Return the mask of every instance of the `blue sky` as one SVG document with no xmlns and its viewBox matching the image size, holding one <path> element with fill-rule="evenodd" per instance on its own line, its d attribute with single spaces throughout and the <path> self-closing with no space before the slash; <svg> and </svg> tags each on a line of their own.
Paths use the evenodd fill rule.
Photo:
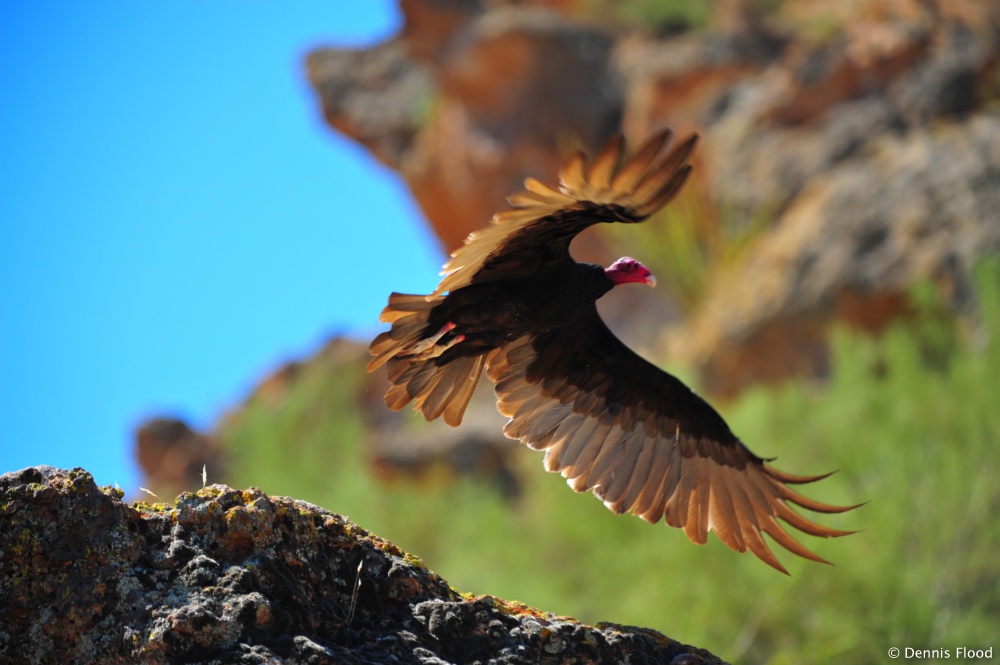
<svg viewBox="0 0 1000 665">
<path fill-rule="evenodd" d="M 2 2 L 0 10 L 0 473 L 35 464 L 88 468 L 99 482 L 133 490 L 140 482 L 131 454 L 131 430 L 149 415 L 175 414 L 205 428 L 281 362 L 308 355 L 336 332 L 366 337 L 378 328 L 377 316 L 390 290 L 432 290 L 443 256 L 401 180 L 367 156 L 364 150 L 326 128 L 304 75 L 303 54 L 317 45 L 359 46 L 380 41 L 397 29 L 400 19 L 395 0 L 200 3 L 119 0 L 115 2 Z"/>
</svg>

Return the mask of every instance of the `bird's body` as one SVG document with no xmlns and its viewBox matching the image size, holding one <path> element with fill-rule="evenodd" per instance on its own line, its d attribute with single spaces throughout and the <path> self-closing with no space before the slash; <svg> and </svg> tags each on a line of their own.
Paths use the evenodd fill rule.
<svg viewBox="0 0 1000 665">
<path fill-rule="evenodd" d="M 539 334 L 571 324 L 591 304 L 614 287 L 614 283 L 597 264 L 573 264 L 562 265 L 559 270 L 541 276 L 532 274 L 470 285 L 450 293 L 432 310 L 428 320 L 428 330 L 437 330 L 451 322 L 456 325 L 452 335 L 464 334 L 464 341 L 442 354 L 440 363 L 455 357 L 472 355 L 494 349 L 527 334 Z"/>
<path fill-rule="evenodd" d="M 396 410 L 411 402 L 429 421 L 439 417 L 457 427 L 483 371 L 495 385 L 499 410 L 510 418 L 503 433 L 545 453 L 545 469 L 562 474 L 576 491 L 592 490 L 611 509 L 682 528 L 693 541 L 703 544 L 710 529 L 737 552 L 749 549 L 767 563 L 785 572 L 761 536 L 765 532 L 790 551 L 813 560 L 824 561 L 797 542 L 778 524 L 778 518 L 806 533 L 826 537 L 847 534 L 807 520 L 789 507 L 788 502 L 820 512 L 841 512 L 852 508 L 831 506 L 805 498 L 787 485 L 815 481 L 825 476 L 796 476 L 779 472 L 748 450 L 711 406 L 674 377 L 638 356 L 615 337 L 598 315 L 595 302 L 615 286 L 628 283 L 656 284 L 648 270 L 634 259 L 623 257 L 607 268 L 574 261 L 568 252 L 572 238 L 587 227 L 602 222 L 638 223 L 666 203 L 679 191 L 691 168 L 685 163 L 695 144 L 693 136 L 657 160 L 671 135 L 666 131 L 647 142 L 631 159 L 622 162 L 623 141 L 612 141 L 589 166 L 580 154 L 563 167 L 558 191 L 529 178 L 526 191 L 510 196 L 513 210 L 497 214 L 491 226 L 473 234 L 445 266 L 444 278 L 431 296 L 392 294 L 381 318 L 393 327 L 372 341 L 370 372 L 384 365 L 390 382 L 385 404 Z"/>
</svg>

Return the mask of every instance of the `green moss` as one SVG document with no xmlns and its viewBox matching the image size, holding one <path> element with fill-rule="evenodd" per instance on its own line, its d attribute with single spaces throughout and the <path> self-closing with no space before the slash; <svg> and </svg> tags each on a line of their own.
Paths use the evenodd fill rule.
<svg viewBox="0 0 1000 665">
<path fill-rule="evenodd" d="M 117 487 L 112 485 L 107 485 L 103 486 L 100 486 L 99 489 L 102 493 L 114 499 L 122 500 L 124 496 L 124 491 Z"/>
</svg>

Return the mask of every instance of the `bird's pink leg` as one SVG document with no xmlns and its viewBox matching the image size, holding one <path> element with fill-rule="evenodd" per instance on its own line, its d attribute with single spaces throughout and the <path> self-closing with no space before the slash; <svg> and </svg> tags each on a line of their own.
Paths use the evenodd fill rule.
<svg viewBox="0 0 1000 665">
<path fill-rule="evenodd" d="M 406 354 L 410 356 L 419 356 L 423 359 L 431 359 L 439 356 L 456 344 L 464 341 L 465 336 L 460 334 L 456 336 L 444 344 L 438 345 L 439 340 L 447 333 L 455 329 L 456 325 L 452 322 L 448 322 L 436 333 L 418 342 L 411 347 Z"/>
</svg>

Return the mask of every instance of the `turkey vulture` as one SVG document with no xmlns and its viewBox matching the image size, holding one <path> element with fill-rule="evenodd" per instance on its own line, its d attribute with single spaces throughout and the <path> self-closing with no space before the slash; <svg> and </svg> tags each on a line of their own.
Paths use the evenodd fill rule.
<svg viewBox="0 0 1000 665">
<path fill-rule="evenodd" d="M 661 156 L 672 135 L 664 130 L 623 162 L 624 139 L 611 140 L 590 164 L 579 153 L 562 168 L 558 190 L 527 178 L 526 189 L 507 198 L 513 209 L 496 214 L 489 226 L 471 234 L 445 265 L 441 282 L 430 296 L 391 293 L 380 320 L 393 326 L 372 340 L 369 373 L 385 364 L 390 385 L 384 400 L 395 411 L 412 402 L 428 421 L 442 416 L 448 425 L 458 426 L 483 369 L 494 384 L 500 413 L 510 418 L 503 432 L 536 450 L 545 450 L 545 470 L 561 473 L 576 492 L 591 490 L 615 513 L 631 512 L 654 524 L 660 520 L 683 529 L 692 542 L 703 544 L 712 529 L 733 551 L 750 551 L 781 572 L 787 572 L 762 538 L 763 532 L 797 556 L 828 563 L 795 540 L 779 523 L 777 518 L 810 535 L 825 537 L 848 535 L 803 518 L 789 503 L 823 513 L 839 513 L 854 508 L 827 505 L 805 497 L 788 486 L 816 481 L 827 476 L 798 476 L 776 470 L 752 453 L 732 432 L 717 412 L 679 380 L 638 356 L 617 339 L 598 315 L 595 301 L 620 283 L 656 284 L 651 272 L 635 259 L 621 258 L 607 268 L 572 260 L 569 243 L 580 231 L 601 222 L 640 223 L 677 195 L 692 168 L 687 162 L 697 139 L 695 134 Z"/>
</svg>

